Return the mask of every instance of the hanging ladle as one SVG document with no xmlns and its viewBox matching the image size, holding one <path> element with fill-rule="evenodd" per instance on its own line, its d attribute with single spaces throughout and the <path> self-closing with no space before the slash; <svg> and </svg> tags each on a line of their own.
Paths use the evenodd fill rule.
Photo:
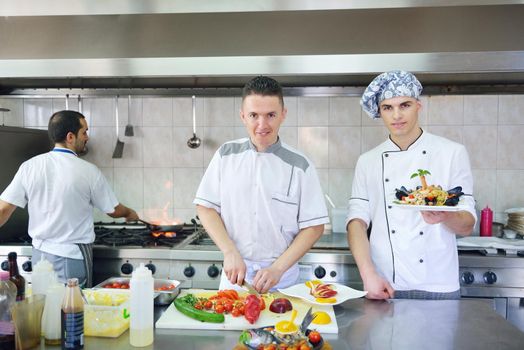
<svg viewBox="0 0 524 350">
<path fill-rule="evenodd" d="M 192 96 L 192 105 L 193 125 L 193 135 L 187 142 L 188 147 L 195 149 L 199 147 L 201 143 L 201 139 L 196 136 L 196 96 Z"/>
</svg>

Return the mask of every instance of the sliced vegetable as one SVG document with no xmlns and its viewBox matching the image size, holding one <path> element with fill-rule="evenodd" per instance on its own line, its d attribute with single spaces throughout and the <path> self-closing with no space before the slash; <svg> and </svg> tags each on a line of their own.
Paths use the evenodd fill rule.
<svg viewBox="0 0 524 350">
<path fill-rule="evenodd" d="M 314 297 L 317 298 L 330 298 L 336 295 L 338 293 L 337 292 L 332 284 L 323 284 L 321 283 L 311 288 L 310 294 Z"/>
<path fill-rule="evenodd" d="M 254 324 L 258 319 L 259 318 L 262 306 L 260 298 L 255 295 L 249 295 L 246 297 L 245 306 L 245 311 L 244 315 L 246 319 L 249 323 Z"/>
<path fill-rule="evenodd" d="M 178 311 L 187 316 L 202 322 L 217 323 L 222 323 L 226 320 L 223 314 L 206 312 L 206 311 L 195 308 L 195 305 L 198 301 L 196 297 L 191 294 L 187 294 L 186 296 L 174 299 L 174 303 L 175 307 Z"/>
<path fill-rule="evenodd" d="M 284 313 L 293 309 L 291 302 L 288 299 L 284 298 L 278 298 L 272 301 L 270 305 L 269 310 L 275 313 L 280 313 L 278 314 Z"/>
</svg>

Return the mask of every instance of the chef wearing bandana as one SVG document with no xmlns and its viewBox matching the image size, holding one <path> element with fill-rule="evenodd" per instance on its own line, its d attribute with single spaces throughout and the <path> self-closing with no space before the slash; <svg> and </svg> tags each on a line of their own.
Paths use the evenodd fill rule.
<svg viewBox="0 0 524 350">
<path fill-rule="evenodd" d="M 368 298 L 375 299 L 403 298 L 420 299 L 458 299 L 460 295 L 456 235 L 465 236 L 471 234 L 476 220 L 476 215 L 472 193 L 473 183 L 468 154 L 464 146 L 439 136 L 433 135 L 421 129 L 418 122 L 418 114 L 422 107 L 419 97 L 422 90 L 421 84 L 413 74 L 403 71 L 391 71 L 377 76 L 366 89 L 361 100 L 361 105 L 370 118 L 381 118 L 390 134 L 387 140 L 375 148 L 361 155 L 357 163 L 349 205 L 347 222 L 349 244 L 359 269 Z M 465 195 L 461 199 L 464 210 L 453 212 L 431 211 L 418 211 L 391 205 L 394 198 L 395 190 L 403 185 L 409 189 L 415 189 L 421 183 L 418 177 L 411 179 L 410 175 L 419 169 L 427 170 L 432 174 L 427 176 L 428 184 L 440 185 L 445 191 L 460 185 Z M 368 239 L 367 230 L 371 224 L 371 231 Z"/>
</svg>

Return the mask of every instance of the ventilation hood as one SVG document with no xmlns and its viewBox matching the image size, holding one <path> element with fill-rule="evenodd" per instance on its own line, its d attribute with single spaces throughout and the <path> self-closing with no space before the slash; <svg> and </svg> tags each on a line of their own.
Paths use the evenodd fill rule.
<svg viewBox="0 0 524 350">
<path fill-rule="evenodd" d="M 220 1 L 162 0 L 143 2 L 128 0 L 105 1 L 101 0 L 50 1 L 21 0 L 14 2 L 3 2 L 0 12 L 0 94 L 13 94 L 28 88 L 170 88 L 239 87 L 250 77 L 261 74 L 275 76 L 287 87 L 328 86 L 364 86 L 378 73 L 394 69 L 403 69 L 415 72 L 425 85 L 482 86 L 522 86 L 524 82 L 524 1 L 379 1 L 298 1 Z"/>
</svg>

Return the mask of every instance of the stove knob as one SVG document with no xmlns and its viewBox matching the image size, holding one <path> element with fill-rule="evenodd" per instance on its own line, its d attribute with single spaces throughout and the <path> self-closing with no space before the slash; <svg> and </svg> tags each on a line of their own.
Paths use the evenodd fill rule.
<svg viewBox="0 0 524 350">
<path fill-rule="evenodd" d="M 1 266 L 0 266 L 3 271 L 8 271 L 9 269 L 9 264 L 8 260 L 4 260 L 1 264 Z"/>
<path fill-rule="evenodd" d="M 190 278 L 194 276 L 195 274 L 195 269 L 191 266 L 187 266 L 189 267 L 184 268 L 183 274 L 187 277 Z"/>
<path fill-rule="evenodd" d="M 489 271 L 485 273 L 484 274 L 483 276 L 485 283 L 489 284 L 493 284 L 497 281 L 497 277 L 495 273 L 490 271 Z"/>
<path fill-rule="evenodd" d="M 23 271 L 27 272 L 31 272 L 32 270 L 32 264 L 30 260 L 27 261 L 22 264 L 22 267 Z"/>
<path fill-rule="evenodd" d="M 216 278 L 219 274 L 220 272 L 218 268 L 213 264 L 213 265 L 208 268 L 207 272 L 208 276 L 212 278 Z"/>
<path fill-rule="evenodd" d="M 123 264 L 122 264 L 121 268 L 121 272 L 124 274 L 128 275 L 132 273 L 133 269 L 133 265 L 127 262 Z"/>
<path fill-rule="evenodd" d="M 323 278 L 326 274 L 326 270 L 321 266 L 317 266 L 319 267 L 315 268 L 314 273 L 317 278 Z"/>
<path fill-rule="evenodd" d="M 474 281 L 474 276 L 472 272 L 466 271 L 467 272 L 463 272 L 461 276 L 461 282 L 464 284 L 472 284 Z"/>
<path fill-rule="evenodd" d="M 145 267 L 149 269 L 152 273 L 153 275 L 156 271 L 156 266 L 154 264 L 150 263 L 146 264 Z"/>
</svg>

